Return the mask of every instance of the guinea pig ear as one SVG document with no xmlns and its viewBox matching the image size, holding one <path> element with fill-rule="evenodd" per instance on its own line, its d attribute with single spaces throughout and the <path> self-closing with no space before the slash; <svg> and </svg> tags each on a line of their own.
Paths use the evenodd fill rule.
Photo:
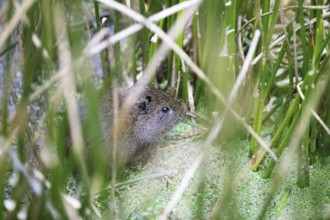
<svg viewBox="0 0 330 220">
<path fill-rule="evenodd" d="M 143 115 L 148 114 L 150 110 L 148 110 L 148 106 L 150 103 L 152 99 L 151 96 L 147 96 L 143 99 L 142 100 L 142 101 L 138 103 L 138 107 L 139 113 Z"/>
<path fill-rule="evenodd" d="M 151 96 L 146 96 L 145 99 L 148 105 L 152 100 Z"/>
<path fill-rule="evenodd" d="M 147 102 L 143 101 L 139 103 L 138 106 L 139 112 L 142 112 L 146 111 L 147 108 L 146 103 Z"/>
</svg>

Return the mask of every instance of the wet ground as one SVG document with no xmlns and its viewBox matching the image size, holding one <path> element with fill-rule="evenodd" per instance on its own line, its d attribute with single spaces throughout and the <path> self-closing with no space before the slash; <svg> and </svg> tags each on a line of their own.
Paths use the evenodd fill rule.
<svg viewBox="0 0 330 220">
<path fill-rule="evenodd" d="M 184 191 L 182 197 L 171 213 L 172 219 L 196 219 L 196 215 L 203 219 L 212 215 L 216 207 L 221 207 L 220 215 L 225 219 L 257 219 L 269 195 L 272 184 L 271 179 L 262 179 L 263 170 L 256 172 L 244 169 L 249 164 L 248 149 L 249 140 L 238 140 L 227 144 L 238 149 L 235 155 L 229 155 L 220 148 L 224 146 L 210 146 L 207 156 Z M 121 209 L 124 219 L 136 216 L 148 219 L 155 219 L 161 215 L 186 175 L 205 147 L 202 141 L 193 141 L 187 139 L 168 143 L 166 147 L 160 148 L 152 159 L 141 170 L 131 175 L 131 178 L 140 180 L 123 186 L 117 190 L 121 204 Z M 297 162 L 296 157 L 290 166 L 290 170 L 279 189 L 271 199 L 264 219 L 330 219 L 330 164 L 325 165 L 318 163 L 310 166 L 310 186 L 302 189 L 296 186 L 297 176 Z M 226 198 L 226 192 L 232 192 L 231 198 Z"/>
</svg>

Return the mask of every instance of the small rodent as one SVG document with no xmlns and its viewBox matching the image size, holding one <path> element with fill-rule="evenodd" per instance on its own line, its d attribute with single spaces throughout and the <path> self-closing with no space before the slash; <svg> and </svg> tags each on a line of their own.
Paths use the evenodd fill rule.
<svg viewBox="0 0 330 220">
<path fill-rule="evenodd" d="M 186 105 L 182 102 L 172 97 L 168 94 L 160 90 L 154 88 L 149 85 L 135 86 L 129 88 L 117 88 L 118 106 L 118 113 L 115 117 L 117 122 L 114 126 L 114 99 L 111 91 L 105 94 L 100 108 L 101 114 L 101 123 L 103 134 L 103 138 L 105 142 L 105 146 L 112 146 L 114 131 L 113 131 L 116 126 L 117 134 L 117 162 L 124 164 L 135 164 L 141 162 L 145 162 L 149 157 L 151 152 L 161 141 L 165 133 L 182 120 L 187 111 Z"/>
</svg>

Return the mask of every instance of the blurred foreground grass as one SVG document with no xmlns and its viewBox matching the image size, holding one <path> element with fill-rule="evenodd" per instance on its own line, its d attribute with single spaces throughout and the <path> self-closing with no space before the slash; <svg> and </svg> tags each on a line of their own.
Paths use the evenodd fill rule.
<svg viewBox="0 0 330 220">
<path fill-rule="evenodd" d="M 329 85 L 330 67 L 329 0 L 301 1 L 200 1 L 196 0 L 184 1 L 173 0 L 155 1 L 78 1 L 13 0 L 0 2 L 0 89 L 1 106 L 0 173 L 0 219 L 83 219 L 111 218 L 152 219 L 172 217 L 182 219 L 213 219 L 224 218 L 247 219 L 330 218 L 329 158 L 330 154 L 330 106 Z M 102 141 L 97 138 L 100 131 L 98 116 L 100 95 L 115 85 L 130 86 L 140 80 L 146 80 L 186 101 L 196 118 L 188 118 L 171 133 L 164 144 L 144 167 L 125 169 L 123 179 L 109 178 L 111 172 L 104 157 Z M 87 104 L 87 121 L 81 125 L 79 121 L 77 100 L 85 100 Z M 84 157 L 85 145 L 83 136 L 86 132 L 91 138 L 92 154 L 88 160 Z M 68 131 L 72 136 L 72 155 L 65 157 Z"/>
</svg>

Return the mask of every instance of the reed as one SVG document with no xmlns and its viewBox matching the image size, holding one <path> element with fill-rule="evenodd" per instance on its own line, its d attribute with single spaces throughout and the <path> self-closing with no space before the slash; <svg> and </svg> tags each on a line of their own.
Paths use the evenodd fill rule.
<svg viewBox="0 0 330 220">
<path fill-rule="evenodd" d="M 292 209 L 307 218 L 329 218 L 329 211 L 326 207 L 328 188 L 316 190 L 316 183 L 325 184 L 329 176 L 326 171 L 329 167 L 330 121 L 329 75 L 330 63 L 329 1 L 249 1 L 183 0 L 145 1 L 141 0 L 121 1 L 110 0 L 82 1 L 7 0 L 0 2 L 0 94 L 1 101 L 0 152 L 0 219 L 102 219 L 106 218 L 157 219 L 177 218 L 181 219 L 256 218 L 287 217 Z M 191 109 L 192 120 L 178 126 L 170 138 L 191 136 L 176 144 L 161 149 L 154 160 L 137 169 L 110 167 L 103 146 L 99 107 L 102 94 L 117 85 L 127 86 L 145 80 L 187 102 Z M 86 102 L 86 121 L 79 121 L 79 105 Z M 308 205 L 299 203 L 296 195 L 305 195 Z M 87 144 L 93 146 L 90 156 L 86 157 Z M 68 136 L 73 149 L 67 153 Z M 304 216 L 306 210 L 316 210 Z M 172 156 L 172 146 L 177 153 Z M 307 191 L 297 192 L 300 187 Z"/>
</svg>

